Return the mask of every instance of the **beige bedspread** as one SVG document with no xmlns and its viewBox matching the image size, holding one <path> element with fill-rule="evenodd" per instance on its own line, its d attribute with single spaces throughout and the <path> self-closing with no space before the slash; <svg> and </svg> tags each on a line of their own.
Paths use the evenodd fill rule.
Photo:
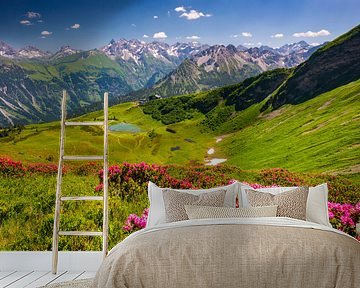
<svg viewBox="0 0 360 288">
<path fill-rule="evenodd" d="M 236 287 L 267 287 L 271 288 L 294 287 L 337 287 L 341 288 L 352 287 L 360 287 L 360 243 L 349 237 L 332 231 L 320 230 L 308 227 L 294 226 L 269 225 L 253 224 L 233 221 L 226 223 L 215 224 L 208 221 L 195 225 L 190 221 L 182 225 L 175 225 L 161 229 L 153 229 L 141 231 L 125 240 L 114 248 L 101 266 L 94 280 L 93 287 L 149 287 L 153 288 L 166 287 L 219 287 L 223 288 Z"/>
</svg>

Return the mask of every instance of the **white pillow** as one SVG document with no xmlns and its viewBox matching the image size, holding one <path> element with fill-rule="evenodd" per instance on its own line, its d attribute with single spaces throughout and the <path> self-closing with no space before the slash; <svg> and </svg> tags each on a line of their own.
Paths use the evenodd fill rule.
<svg viewBox="0 0 360 288">
<path fill-rule="evenodd" d="M 149 181 L 148 188 L 148 197 L 150 202 L 150 206 L 149 211 L 146 227 L 153 227 L 162 223 L 166 223 L 165 212 L 165 208 L 162 190 L 170 188 L 161 188 Z M 195 195 L 221 190 L 225 190 L 226 191 L 224 203 L 224 207 L 231 207 L 235 208 L 236 204 L 236 196 L 238 192 L 238 182 L 233 182 L 235 183 L 225 186 L 217 187 L 209 189 L 201 189 L 197 190 L 185 189 L 170 189 L 176 191 L 189 193 Z"/>
<path fill-rule="evenodd" d="M 309 192 L 307 201 L 306 212 L 306 221 L 308 221 L 320 224 L 327 226 L 332 227 L 329 221 L 328 212 L 328 188 L 326 182 L 315 187 L 309 187 Z M 261 192 L 265 192 L 270 193 L 275 195 L 284 192 L 297 188 L 298 187 L 280 187 L 264 188 L 254 189 L 247 185 L 239 182 L 240 189 L 239 198 L 239 206 L 247 208 L 249 205 L 246 194 L 245 189 L 250 189 Z"/>
</svg>

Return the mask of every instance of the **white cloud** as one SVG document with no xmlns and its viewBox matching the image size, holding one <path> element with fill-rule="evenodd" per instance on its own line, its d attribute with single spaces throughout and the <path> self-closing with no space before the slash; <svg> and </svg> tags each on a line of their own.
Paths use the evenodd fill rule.
<svg viewBox="0 0 360 288">
<path fill-rule="evenodd" d="M 191 40 L 196 40 L 200 39 L 200 37 L 195 35 L 191 36 L 187 36 L 186 39 Z"/>
<path fill-rule="evenodd" d="M 188 20 L 194 20 L 198 19 L 202 17 L 210 17 L 213 15 L 209 14 L 205 14 L 202 12 L 194 10 L 189 10 L 191 11 L 182 13 L 179 17 L 184 17 Z"/>
<path fill-rule="evenodd" d="M 252 37 L 253 35 L 249 32 L 243 32 L 240 34 L 244 37 Z"/>
<path fill-rule="evenodd" d="M 285 34 L 279 33 L 272 35 L 269 37 L 274 38 L 281 38 L 285 36 L 283 35 Z"/>
<path fill-rule="evenodd" d="M 159 17 L 156 15 L 153 16 L 154 19 L 158 19 Z"/>
<path fill-rule="evenodd" d="M 145 35 L 144 33 L 143 38 L 149 38 L 149 37 L 146 33 Z"/>
<path fill-rule="evenodd" d="M 257 42 L 257 45 L 262 45 L 262 42 Z"/>
<path fill-rule="evenodd" d="M 312 46 L 318 46 L 321 44 L 317 42 L 314 42 L 309 44 Z"/>
<path fill-rule="evenodd" d="M 41 20 L 37 20 L 38 23 L 43 23 L 45 21 Z"/>
<path fill-rule="evenodd" d="M 248 42 L 243 43 L 244 46 L 254 46 L 254 43 Z"/>
<path fill-rule="evenodd" d="M 158 33 L 154 33 L 153 38 L 156 39 L 166 39 L 168 37 L 165 32 L 156 32 Z"/>
<path fill-rule="evenodd" d="M 26 13 L 26 16 L 30 19 L 37 18 L 41 18 L 41 14 L 36 12 L 30 12 L 30 11 Z"/>
<path fill-rule="evenodd" d="M 49 36 L 54 33 L 52 32 L 50 32 L 45 30 L 41 32 L 41 35 L 44 36 Z"/>
<path fill-rule="evenodd" d="M 131 25 L 132 27 L 136 27 L 136 24 L 132 23 Z"/>
<path fill-rule="evenodd" d="M 71 26 L 69 26 L 73 29 L 79 29 L 80 28 L 80 24 L 76 24 L 78 23 L 75 24 Z"/>
<path fill-rule="evenodd" d="M 33 24 L 28 20 L 22 20 L 21 19 L 20 24 L 28 26 Z"/>
<path fill-rule="evenodd" d="M 176 12 L 186 12 L 186 11 L 185 7 L 181 6 L 177 7 L 174 9 Z"/>
<path fill-rule="evenodd" d="M 234 34 L 230 35 L 230 38 L 238 38 L 240 36 L 237 34 Z"/>
<path fill-rule="evenodd" d="M 294 32 L 293 37 L 312 37 L 327 36 L 331 34 L 328 30 L 323 29 L 317 32 L 309 31 L 305 32 L 301 32 L 295 33 Z"/>
</svg>

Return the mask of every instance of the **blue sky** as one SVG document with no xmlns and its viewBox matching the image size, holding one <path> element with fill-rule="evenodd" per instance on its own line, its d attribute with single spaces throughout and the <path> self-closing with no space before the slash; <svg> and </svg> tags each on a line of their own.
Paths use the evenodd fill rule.
<svg viewBox="0 0 360 288">
<path fill-rule="evenodd" d="M 354 0 L 270 0 L 201 0 L 185 1 L 169 0 L 165 1 L 109 0 L 104 1 L 84 0 L 61 1 L 57 0 L 1 0 L 0 5 L 0 40 L 4 41 L 17 48 L 29 45 L 34 45 L 45 50 L 56 51 L 60 46 L 67 45 L 81 49 L 91 49 L 105 45 L 112 39 L 140 39 L 146 41 L 164 41 L 168 43 L 196 41 L 211 44 L 240 44 L 250 46 L 268 45 L 275 47 L 304 40 L 310 43 L 320 43 L 334 39 L 360 23 L 360 0 Z"/>
</svg>

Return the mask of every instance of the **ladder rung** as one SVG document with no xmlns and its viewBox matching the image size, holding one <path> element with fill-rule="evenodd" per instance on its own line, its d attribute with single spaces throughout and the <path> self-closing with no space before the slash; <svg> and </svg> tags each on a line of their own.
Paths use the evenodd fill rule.
<svg viewBox="0 0 360 288">
<path fill-rule="evenodd" d="M 59 235 L 66 236 L 102 236 L 103 234 L 102 232 L 98 232 L 84 231 L 59 231 Z"/>
<path fill-rule="evenodd" d="M 63 156 L 63 160 L 102 160 L 105 158 L 102 156 Z"/>
<path fill-rule="evenodd" d="M 71 196 L 67 197 L 61 197 L 61 201 L 70 201 L 83 200 L 87 201 L 85 200 L 95 200 L 102 201 L 103 199 L 103 197 L 101 196 Z"/>
<path fill-rule="evenodd" d="M 65 125 L 68 126 L 103 126 L 104 124 L 104 122 L 65 122 Z"/>
</svg>

